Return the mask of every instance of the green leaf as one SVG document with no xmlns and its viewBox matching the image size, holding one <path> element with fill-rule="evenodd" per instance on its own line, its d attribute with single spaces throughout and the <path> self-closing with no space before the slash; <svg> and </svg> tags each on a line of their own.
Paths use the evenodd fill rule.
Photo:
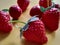
<svg viewBox="0 0 60 45">
<path fill-rule="evenodd" d="M 2 11 L 8 12 L 10 10 L 8 9 L 3 9 Z"/>
<path fill-rule="evenodd" d="M 45 7 L 40 6 L 40 10 L 43 12 L 47 11 L 46 10 L 46 8 L 43 8 Z"/>
</svg>

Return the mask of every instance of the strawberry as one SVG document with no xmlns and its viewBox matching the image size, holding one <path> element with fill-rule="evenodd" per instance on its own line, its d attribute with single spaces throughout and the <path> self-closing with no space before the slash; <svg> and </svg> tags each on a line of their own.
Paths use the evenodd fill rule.
<svg viewBox="0 0 60 45">
<path fill-rule="evenodd" d="M 30 11 L 30 15 L 33 16 L 38 15 L 38 16 L 40 19 L 43 13 L 42 11 L 41 13 L 40 6 L 38 5 L 34 6 L 33 6 Z"/>
<path fill-rule="evenodd" d="M 10 16 L 7 12 L 1 11 L 0 12 L 0 32 L 8 33 L 9 32 L 12 30 L 12 24 L 8 21 L 10 21 Z"/>
<path fill-rule="evenodd" d="M 17 3 L 22 10 L 24 12 L 27 8 L 29 4 L 30 1 L 28 0 L 17 0 Z"/>
<path fill-rule="evenodd" d="M 50 32 L 56 31 L 58 29 L 59 19 L 59 10 L 56 8 L 50 8 L 52 9 L 48 10 L 45 12 L 44 13 L 42 16 L 42 19 L 44 23 Z"/>
<path fill-rule="evenodd" d="M 11 16 L 13 19 L 14 20 L 16 20 L 21 16 L 22 10 L 19 6 L 15 5 L 14 5 L 9 8 L 9 12 Z"/>
<path fill-rule="evenodd" d="M 47 43 L 47 39 L 48 40 L 46 36 L 45 28 L 43 23 L 40 19 L 39 21 L 39 18 L 35 17 L 32 17 L 29 21 L 27 25 L 25 25 L 23 29 L 22 28 L 24 38 L 28 41 L 34 42 L 42 44 Z M 26 26 L 27 26 L 27 27 L 26 28 Z"/>
<path fill-rule="evenodd" d="M 39 5 L 45 8 L 46 8 L 52 5 L 52 1 L 50 0 L 40 0 L 39 3 Z"/>
</svg>

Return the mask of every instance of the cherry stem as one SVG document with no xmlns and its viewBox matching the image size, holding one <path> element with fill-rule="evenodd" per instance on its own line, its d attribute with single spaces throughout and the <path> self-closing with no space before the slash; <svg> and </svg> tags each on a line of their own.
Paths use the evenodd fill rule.
<svg viewBox="0 0 60 45">
<path fill-rule="evenodd" d="M 47 0 L 47 5 L 49 8 L 49 0 Z"/>
<path fill-rule="evenodd" d="M 17 22 L 25 24 L 27 23 L 17 20 L 12 20 L 8 22 L 13 22 L 11 23 L 16 22 Z"/>
</svg>

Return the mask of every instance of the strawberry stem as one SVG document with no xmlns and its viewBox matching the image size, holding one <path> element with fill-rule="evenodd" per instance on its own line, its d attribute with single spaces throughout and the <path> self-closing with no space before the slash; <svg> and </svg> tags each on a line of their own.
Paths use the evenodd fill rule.
<svg viewBox="0 0 60 45">
<path fill-rule="evenodd" d="M 11 23 L 16 22 L 17 22 L 25 24 L 27 23 L 17 20 L 12 20 L 8 22 L 13 22 Z"/>
<path fill-rule="evenodd" d="M 47 0 L 47 5 L 49 8 L 49 0 Z"/>
<path fill-rule="evenodd" d="M 20 39 L 22 36 L 22 27 L 19 27 L 17 24 L 16 27 L 17 28 L 21 29 L 20 30 Z"/>
</svg>

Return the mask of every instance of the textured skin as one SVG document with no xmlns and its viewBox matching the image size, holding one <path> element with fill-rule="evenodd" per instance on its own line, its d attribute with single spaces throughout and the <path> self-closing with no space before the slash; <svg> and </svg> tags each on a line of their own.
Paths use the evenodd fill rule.
<svg viewBox="0 0 60 45">
<path fill-rule="evenodd" d="M 33 22 L 31 22 L 30 21 L 29 26 L 27 30 L 25 31 L 23 31 L 23 36 L 24 36 L 26 40 L 33 42 L 40 43 L 42 44 L 47 43 L 47 39 L 48 40 L 46 36 L 45 29 L 43 22 L 41 20 L 37 20 Z"/>
<path fill-rule="evenodd" d="M 44 7 L 45 8 L 49 7 L 48 6 L 48 4 L 47 0 L 40 0 L 39 3 L 39 5 Z M 51 3 L 52 0 L 49 0 L 49 5 L 50 7 L 52 5 L 52 1 Z"/>
<path fill-rule="evenodd" d="M 30 11 L 30 15 L 33 16 L 38 15 L 38 16 L 40 19 L 43 13 L 42 11 L 41 13 L 40 6 L 38 5 L 34 6 L 33 6 Z"/>
<path fill-rule="evenodd" d="M 8 33 L 9 32 L 12 30 L 12 24 L 8 21 L 10 21 L 10 17 L 9 14 L 3 11 L 0 11 L 0 32 Z"/>
<path fill-rule="evenodd" d="M 15 5 L 14 5 L 9 8 L 9 12 L 11 16 L 14 20 L 16 20 L 21 16 L 22 10 L 19 6 Z"/>
<path fill-rule="evenodd" d="M 17 3 L 22 10 L 24 12 L 27 8 L 30 2 L 30 0 L 17 0 Z"/>
<path fill-rule="evenodd" d="M 59 12 L 57 8 L 53 8 L 49 10 L 45 12 L 44 11 L 44 15 L 42 15 L 42 19 L 44 23 L 48 29 L 48 30 L 52 32 L 58 29 L 59 19 Z"/>
</svg>

